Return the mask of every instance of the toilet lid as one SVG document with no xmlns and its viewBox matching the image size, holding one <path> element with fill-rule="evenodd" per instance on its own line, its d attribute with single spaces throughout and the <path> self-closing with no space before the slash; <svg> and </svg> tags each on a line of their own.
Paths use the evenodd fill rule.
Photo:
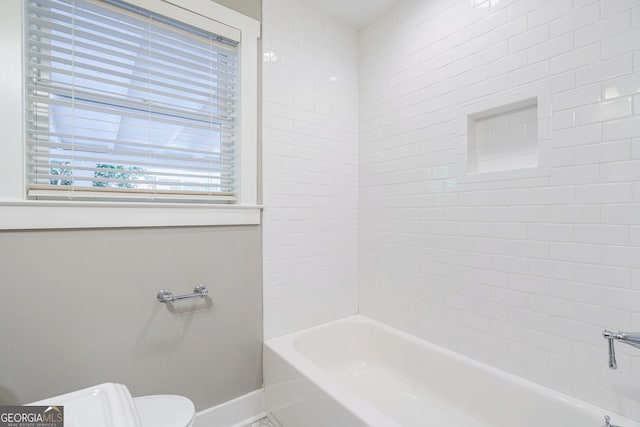
<svg viewBox="0 0 640 427">
<path fill-rule="evenodd" d="M 172 395 L 154 395 L 133 398 L 134 403 L 143 427 L 187 427 L 193 420 L 195 413 L 195 408 L 192 402 L 188 399 L 182 396 Z"/>
</svg>

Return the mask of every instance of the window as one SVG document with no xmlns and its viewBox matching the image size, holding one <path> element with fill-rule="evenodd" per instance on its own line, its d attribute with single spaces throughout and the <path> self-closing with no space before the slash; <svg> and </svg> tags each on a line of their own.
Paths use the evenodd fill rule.
<svg viewBox="0 0 640 427">
<path fill-rule="evenodd" d="M 54 207 L 107 207 L 166 208 L 193 209 L 201 219 L 215 211 L 217 207 L 238 208 L 256 207 L 257 194 L 257 22 L 209 1 L 182 1 L 185 5 L 139 0 L 29 0 L 24 3 L 24 68 L 22 74 L 24 118 L 22 157 L 15 156 L 15 134 L 0 150 L 8 159 L 22 161 L 22 179 L 11 184 L 0 184 L 0 214 L 3 206 Z M 0 9 L 4 16 L 16 13 L 16 7 L 3 4 Z M 10 196 L 18 194 L 16 182 L 22 184 L 19 199 Z M 8 76 L 10 70 L 0 69 L 0 77 Z M 4 31 L 14 36 L 15 24 Z M 8 23 L 10 18 L 1 17 L 0 24 Z M 73 219 L 67 218 L 64 224 L 73 224 Z"/>
</svg>

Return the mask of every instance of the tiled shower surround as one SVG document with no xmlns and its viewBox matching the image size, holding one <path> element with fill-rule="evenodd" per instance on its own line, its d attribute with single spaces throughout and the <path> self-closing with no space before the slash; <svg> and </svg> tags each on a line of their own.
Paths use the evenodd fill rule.
<svg viewBox="0 0 640 427">
<path fill-rule="evenodd" d="M 533 381 L 640 420 L 640 351 L 622 344 L 615 345 L 621 360 L 617 372 L 607 368 L 607 347 L 601 329 L 640 330 L 640 0 L 463 0 L 422 0 L 404 2 L 361 32 L 359 50 L 360 122 L 359 312 Z M 467 108 L 505 94 L 538 87 L 551 90 L 551 118 L 540 127 L 551 139 L 550 172 L 519 179 L 497 174 L 469 176 L 457 166 L 465 141 L 460 123 Z"/>
<path fill-rule="evenodd" d="M 265 322 L 266 338 L 339 317 L 356 311 L 520 376 L 640 421 L 640 351 L 617 343 L 619 370 L 608 370 L 603 328 L 640 331 L 640 0 L 404 0 L 358 34 L 358 47 L 354 46 L 355 35 L 337 23 L 290 0 L 265 0 L 264 42 L 283 62 L 265 62 L 264 192 L 265 196 Z M 551 143 L 545 159 L 548 169 L 470 174 L 462 165 L 466 164 L 466 112 L 519 92 L 549 93 L 549 109 L 541 115 L 537 138 Z"/>
<path fill-rule="evenodd" d="M 263 0 L 263 113 L 264 281 L 264 305 L 265 339 L 352 314 L 357 313 L 358 147 L 357 122 L 358 99 L 357 82 L 357 32 L 296 0 Z"/>
</svg>

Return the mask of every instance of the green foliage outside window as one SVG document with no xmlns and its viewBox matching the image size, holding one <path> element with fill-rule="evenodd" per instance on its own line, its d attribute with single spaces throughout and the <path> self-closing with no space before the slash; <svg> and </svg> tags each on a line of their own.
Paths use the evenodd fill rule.
<svg viewBox="0 0 640 427">
<path fill-rule="evenodd" d="M 137 184 L 130 180 L 140 179 L 144 178 L 144 174 L 139 172 L 146 171 L 142 167 L 105 164 L 97 164 L 96 168 L 101 170 L 94 171 L 94 178 L 126 180 L 128 182 L 118 182 L 99 180 L 94 180 L 92 184 L 95 187 L 126 188 L 137 188 Z"/>
<path fill-rule="evenodd" d="M 68 168 L 72 163 L 65 161 L 61 161 L 51 160 L 49 164 L 53 165 L 50 169 L 50 175 L 61 176 L 72 176 L 72 169 Z M 50 179 L 50 185 L 73 185 L 73 180 L 60 178 L 61 179 Z"/>
</svg>

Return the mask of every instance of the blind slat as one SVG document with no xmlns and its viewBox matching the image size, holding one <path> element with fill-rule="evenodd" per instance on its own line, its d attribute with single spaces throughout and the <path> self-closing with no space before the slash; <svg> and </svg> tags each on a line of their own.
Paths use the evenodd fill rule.
<svg viewBox="0 0 640 427">
<path fill-rule="evenodd" d="M 178 192 L 167 190 L 157 190 L 153 192 L 145 191 L 137 191 L 134 189 L 117 189 L 106 187 L 90 188 L 76 187 L 72 186 L 66 187 L 50 185 L 33 185 L 28 192 L 29 196 L 34 197 L 56 199 L 68 199 L 70 198 L 78 200 L 111 199 L 121 200 L 123 199 L 147 201 L 164 201 L 168 202 L 191 201 L 207 201 L 211 202 L 224 201 L 235 201 L 237 197 L 232 193 L 217 192 L 215 193 L 208 193 L 184 191 Z"/>
<path fill-rule="evenodd" d="M 177 163 L 178 162 L 209 163 L 217 159 L 204 156 L 198 157 L 188 155 L 184 150 L 178 154 L 173 155 L 169 154 L 156 152 L 157 153 L 150 154 L 138 151 L 114 148 L 113 146 L 109 147 L 101 147 L 93 145 L 75 144 L 63 144 L 45 143 L 39 145 L 40 148 L 63 149 L 66 153 L 64 157 L 72 158 L 74 152 L 87 153 L 96 153 L 94 159 L 103 163 L 108 163 L 103 160 L 109 153 L 126 156 L 130 160 L 137 160 L 149 158 L 163 159 L 167 159 L 167 164 Z M 47 151 L 34 151 L 29 152 L 38 153 L 39 158 L 59 158 L 63 156 L 59 153 L 51 150 Z M 227 162 L 232 165 L 233 159 L 232 153 L 227 153 L 226 158 L 232 159 Z M 217 156 L 217 154 L 211 154 L 207 156 Z M 119 160 L 118 164 L 124 163 Z"/>
<path fill-rule="evenodd" d="M 88 178 L 79 178 L 72 181 L 90 181 L 93 183 L 101 183 L 122 184 L 119 188 L 129 188 L 125 185 L 131 185 L 134 183 L 142 189 L 146 186 L 155 186 L 174 187 L 187 186 L 190 188 L 202 188 L 205 192 L 212 187 L 223 187 L 232 182 L 232 179 L 225 177 L 207 177 L 206 180 L 215 182 L 189 182 L 185 184 L 185 181 L 177 179 L 173 180 L 160 180 L 147 181 L 140 179 L 110 178 L 108 175 Z M 64 176 L 49 174 L 30 173 L 26 176 L 47 180 L 69 180 L 69 176 Z M 132 172 L 127 175 L 141 176 L 136 174 L 131 171 L 121 171 L 124 172 Z M 100 186 L 94 185 L 93 187 L 101 188 Z M 115 187 L 106 187 L 110 189 Z"/>
<path fill-rule="evenodd" d="M 89 34 L 82 39 L 75 31 L 72 35 L 51 29 L 47 31 L 33 31 L 31 35 L 36 38 L 29 40 L 29 46 L 33 48 L 40 48 L 53 49 L 62 53 L 68 53 L 71 46 L 78 52 L 89 57 L 89 53 L 97 50 L 106 56 L 128 60 L 142 54 L 147 56 L 149 61 L 175 69 L 174 65 L 193 65 L 195 70 L 206 73 L 211 66 L 223 70 L 229 77 L 235 73 L 236 57 L 218 54 L 212 58 L 211 54 L 207 57 L 188 56 L 179 51 L 172 51 L 173 55 L 167 55 L 170 51 L 164 46 L 159 46 L 155 44 L 143 46 L 122 44 L 112 41 L 108 45 L 97 36 Z M 98 57 L 98 60 L 107 59 Z M 61 25 L 60 30 L 65 29 Z"/>
<path fill-rule="evenodd" d="M 232 142 L 224 141 L 218 147 L 212 148 L 210 144 L 190 141 L 180 144 L 179 141 L 171 145 L 146 145 L 142 142 L 138 143 L 130 140 L 119 140 L 117 144 L 105 144 L 101 138 L 87 135 L 75 135 L 60 133 L 54 135 L 58 138 L 74 139 L 74 141 L 69 143 L 63 142 L 52 142 L 40 140 L 28 140 L 28 142 L 32 141 L 32 146 L 38 146 L 42 148 L 57 148 L 70 150 L 77 145 L 78 151 L 87 150 L 98 152 L 102 149 L 108 154 L 112 148 L 127 151 L 119 154 L 138 153 L 142 153 L 147 156 L 154 150 L 155 153 L 162 153 L 167 155 L 209 157 L 227 156 L 230 158 L 234 149 Z M 97 130 L 91 134 L 100 132 Z"/>
<path fill-rule="evenodd" d="M 233 143 L 223 133 L 219 151 L 211 150 L 210 145 L 205 142 L 200 143 L 191 139 L 196 138 L 201 134 L 191 134 L 189 140 L 189 148 L 184 148 L 184 143 L 180 145 L 180 141 L 175 141 L 171 144 L 163 145 L 156 145 L 119 138 L 117 144 L 121 147 L 135 147 L 157 149 L 161 149 L 166 152 L 171 151 L 171 152 L 190 153 L 204 156 L 211 155 L 224 155 L 233 150 Z M 45 136 L 70 139 L 75 138 L 80 141 L 99 143 L 104 142 L 103 138 L 96 137 L 95 135 L 105 131 L 102 129 L 94 129 L 88 128 L 83 130 L 88 134 L 69 134 L 61 132 L 48 132 L 42 130 L 38 131 L 41 136 Z M 33 145 L 41 145 L 49 143 L 42 140 L 33 140 Z M 33 133 L 33 129 L 28 127 L 28 133 Z M 94 147 L 99 145 L 88 145 Z M 55 147 L 55 145 L 50 145 L 50 147 Z"/>
<path fill-rule="evenodd" d="M 99 29 L 98 33 L 106 33 L 111 35 L 115 32 L 125 35 L 116 38 L 133 42 L 144 41 L 145 37 L 140 35 L 141 28 L 134 17 L 128 17 L 119 11 L 114 14 L 109 6 L 100 8 L 96 2 L 93 13 L 87 9 L 90 5 L 87 1 L 82 5 L 86 8 L 74 8 L 70 4 L 65 8 L 64 4 L 58 1 L 44 1 L 38 2 L 39 6 L 28 8 L 28 12 L 32 14 L 31 22 L 39 26 L 52 27 L 58 22 L 62 22 L 66 25 L 53 27 L 69 33 L 69 24 L 74 21 L 74 27 L 79 27 L 91 30 Z M 158 36 L 157 40 L 164 40 L 164 43 L 174 46 L 181 46 L 189 48 L 193 52 L 199 52 L 207 56 L 210 47 L 217 52 L 227 55 L 236 55 L 236 43 L 231 41 L 224 41 L 220 38 L 213 39 L 211 34 L 205 37 L 172 27 L 170 28 L 159 23 L 148 22 L 147 27 L 154 26 L 154 31 Z M 41 17 L 47 23 L 42 25 Z"/>
<path fill-rule="evenodd" d="M 231 176 L 233 164 L 223 160 L 212 160 L 209 162 L 203 162 L 201 166 L 191 164 L 188 172 L 172 172 L 172 176 L 193 177 L 202 176 L 193 172 L 209 172 L 211 163 L 215 163 L 220 165 L 218 170 L 226 176 Z M 100 164 L 96 158 L 91 157 L 74 155 L 73 159 L 77 162 L 74 166 L 74 170 L 88 170 L 93 171 L 102 170 L 106 171 L 109 169 L 102 169 L 96 166 Z M 136 162 L 135 165 L 144 169 L 146 174 L 162 174 L 168 166 L 168 163 L 154 162 L 150 160 L 141 162 Z M 43 168 L 56 169 L 62 167 L 58 164 L 52 164 L 48 162 L 38 161 L 37 153 L 29 152 L 33 156 L 33 160 L 27 163 L 28 166 Z M 82 162 L 95 162 L 96 167 L 86 167 L 78 166 Z M 125 160 L 114 159 L 118 165 L 123 165 L 128 162 Z M 65 162 L 66 157 L 63 155 L 59 155 L 56 161 Z"/>
<path fill-rule="evenodd" d="M 59 88 L 55 86 L 47 85 L 37 86 L 27 85 L 27 89 L 47 90 L 50 94 L 53 90 L 59 98 L 44 100 L 42 96 L 30 96 L 29 99 L 35 102 L 48 102 L 52 104 L 73 107 L 72 103 L 76 102 L 76 109 L 81 103 L 101 106 L 100 110 L 104 111 L 116 109 L 124 109 L 132 111 L 131 117 L 149 118 L 148 114 L 159 115 L 163 118 L 170 117 L 174 120 L 199 122 L 232 125 L 234 121 L 232 117 L 205 111 L 198 111 L 194 113 L 192 108 L 177 106 L 173 106 L 169 104 L 145 99 L 143 104 L 145 108 L 141 112 L 141 103 L 139 99 L 123 98 L 107 94 L 102 95 L 87 92 L 79 88 Z M 215 105 L 210 107 L 225 112 L 229 110 L 232 106 L 226 105 L 219 107 Z M 197 103 L 196 99 L 190 101 L 191 105 Z M 202 105 L 203 100 L 199 100 Z"/>
<path fill-rule="evenodd" d="M 138 14 L 129 14 L 120 7 L 89 0 L 78 2 L 73 6 L 60 0 L 42 0 L 36 4 L 31 2 L 27 10 L 30 15 L 30 21 L 40 27 L 50 27 L 64 32 L 80 31 L 84 34 L 93 31 L 121 41 L 127 41 L 131 43 L 150 42 L 145 33 L 153 33 L 158 36 L 152 40 L 173 40 L 168 44 L 188 48 L 192 54 L 201 51 L 208 51 L 213 48 L 216 52 L 234 54 L 236 43 L 206 32 L 198 34 L 178 28 L 179 23 L 166 19 L 165 22 Z M 115 12 L 112 19 L 105 17 L 109 12 Z M 94 13 L 89 12 L 89 8 L 94 8 Z M 119 2 L 119 6 L 126 5 Z M 46 18 L 41 21 L 40 17 Z"/>
<path fill-rule="evenodd" d="M 133 118 L 152 122 L 157 121 L 164 124 L 172 124 L 180 126 L 187 126 L 193 129 L 199 129 L 203 130 L 214 129 L 220 126 L 227 129 L 232 129 L 229 122 L 220 122 L 212 121 L 208 123 L 206 121 L 190 120 L 184 117 L 180 117 L 178 110 L 175 115 L 164 114 L 161 112 L 149 111 L 143 102 L 138 106 L 138 110 L 124 106 L 111 105 L 100 102 L 87 102 L 81 99 L 71 99 L 67 100 L 58 98 L 50 99 L 40 96 L 27 96 L 27 101 L 39 104 L 46 104 L 53 106 L 67 107 L 77 111 L 100 113 L 128 118 Z M 82 119 L 87 120 L 86 115 L 83 115 Z M 55 121 L 55 111 L 53 117 Z M 101 121 L 99 117 L 97 120 Z"/>
<path fill-rule="evenodd" d="M 76 63 L 70 59 L 43 54 L 39 54 L 40 67 L 31 71 L 42 73 L 49 77 L 42 77 L 42 74 L 30 75 L 33 79 L 46 81 L 50 80 L 57 81 L 49 76 L 53 74 L 59 77 L 70 75 L 70 68 L 75 67 L 73 74 L 75 78 L 99 81 L 134 81 L 140 84 L 145 84 L 152 88 L 154 83 L 162 82 L 162 86 L 165 90 L 182 91 L 187 87 L 194 93 L 205 96 L 210 95 L 211 91 L 229 94 L 235 94 L 235 85 L 228 82 L 218 80 L 213 76 L 206 82 L 199 82 L 195 79 L 191 79 L 188 72 L 178 75 L 162 75 L 155 69 L 152 81 L 150 73 L 142 74 L 140 70 L 131 70 L 119 71 L 112 68 L 106 78 L 102 77 L 94 78 L 104 72 L 105 66 L 83 63 Z M 209 90 L 199 90 L 193 87 L 197 84 L 202 85 Z M 68 67 L 50 66 L 51 62 L 65 65 Z M 96 72 L 93 76 L 90 72 Z"/>
</svg>

